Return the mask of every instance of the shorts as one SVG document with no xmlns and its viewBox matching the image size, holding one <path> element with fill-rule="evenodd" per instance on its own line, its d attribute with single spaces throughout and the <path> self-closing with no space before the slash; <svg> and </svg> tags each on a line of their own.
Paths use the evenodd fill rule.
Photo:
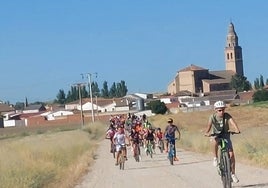
<svg viewBox="0 0 268 188">
<path fill-rule="evenodd" d="M 116 152 L 118 152 L 122 150 L 122 148 L 127 147 L 124 145 L 117 144 L 116 147 Z"/>
</svg>

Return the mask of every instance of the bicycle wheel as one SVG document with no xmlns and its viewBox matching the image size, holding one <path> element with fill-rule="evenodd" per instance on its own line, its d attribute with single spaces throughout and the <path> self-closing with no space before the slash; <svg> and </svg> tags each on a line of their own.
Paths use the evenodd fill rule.
<svg viewBox="0 0 268 188">
<path fill-rule="evenodd" d="M 153 144 L 149 143 L 148 148 L 149 154 L 152 159 L 153 150 L 152 145 Z"/>
<path fill-rule="evenodd" d="M 112 152 L 114 159 L 116 157 L 115 153 L 116 155 L 116 147 L 113 143 L 111 147 L 112 147 Z"/>
<path fill-rule="evenodd" d="M 136 143 L 135 145 L 134 152 L 134 157 L 137 163 L 138 161 L 139 163 L 139 147 Z"/>
<path fill-rule="evenodd" d="M 174 153 L 173 146 L 174 148 L 173 144 L 170 144 L 169 149 L 168 157 L 171 165 L 174 165 L 174 159 L 173 161 L 174 157 Z"/>
<path fill-rule="evenodd" d="M 222 174 L 221 174 L 223 186 L 225 188 L 230 188 L 232 187 L 231 172 L 230 158 L 228 152 L 222 152 L 221 155 L 222 165 L 221 163 L 222 167 L 221 165 L 222 170 Z"/>
<path fill-rule="evenodd" d="M 159 148 L 161 153 L 163 153 L 164 145 L 163 140 L 160 140 L 159 143 Z"/>
<path fill-rule="evenodd" d="M 121 150 L 119 160 L 119 166 L 120 170 L 124 170 L 124 167 L 125 159 L 123 154 Z"/>
</svg>

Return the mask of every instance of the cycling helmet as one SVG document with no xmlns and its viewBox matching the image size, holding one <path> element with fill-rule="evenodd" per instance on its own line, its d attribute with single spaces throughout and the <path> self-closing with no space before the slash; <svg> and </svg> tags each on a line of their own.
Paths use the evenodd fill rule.
<svg viewBox="0 0 268 188">
<path fill-rule="evenodd" d="M 221 108 L 225 108 L 226 106 L 224 102 L 222 101 L 218 101 L 214 103 L 214 109 Z"/>
</svg>

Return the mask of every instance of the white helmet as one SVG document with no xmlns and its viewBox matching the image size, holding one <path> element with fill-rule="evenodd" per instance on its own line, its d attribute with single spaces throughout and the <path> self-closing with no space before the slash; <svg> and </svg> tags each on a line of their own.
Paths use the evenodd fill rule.
<svg viewBox="0 0 268 188">
<path fill-rule="evenodd" d="M 221 108 L 225 108 L 226 106 L 224 102 L 222 101 L 218 101 L 214 103 L 214 109 Z"/>
</svg>

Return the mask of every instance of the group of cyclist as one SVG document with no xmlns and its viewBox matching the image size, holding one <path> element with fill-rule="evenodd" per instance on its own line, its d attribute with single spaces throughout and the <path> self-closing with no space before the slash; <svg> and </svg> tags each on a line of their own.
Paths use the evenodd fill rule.
<svg viewBox="0 0 268 188">
<path fill-rule="evenodd" d="M 118 154 L 120 150 L 120 145 L 129 145 L 133 148 L 134 144 L 142 145 L 146 147 L 149 142 L 153 143 L 153 148 L 155 148 L 155 143 L 159 143 L 159 141 L 164 140 L 165 142 L 165 151 L 168 152 L 168 145 L 170 140 L 174 146 L 174 161 L 177 161 L 176 152 L 175 141 L 176 133 L 177 131 L 177 138 L 180 139 L 181 135 L 179 128 L 173 124 L 173 119 L 169 118 L 167 121 L 168 124 L 163 132 L 160 128 L 154 128 L 150 123 L 145 114 L 141 117 L 134 115 L 128 114 L 127 118 L 123 115 L 119 116 L 112 116 L 110 120 L 110 126 L 108 130 L 106 135 L 111 139 L 111 144 L 115 144 L 117 153 L 116 161 L 116 165 L 118 165 Z M 230 137 L 230 126 L 232 126 L 237 134 L 241 132 L 240 131 L 236 123 L 232 117 L 229 113 L 225 112 L 226 104 L 222 101 L 217 101 L 214 105 L 215 112 L 210 115 L 205 133 L 205 136 L 209 136 L 213 133 L 220 133 L 222 137 L 228 140 L 228 149 L 231 161 L 231 165 L 232 181 L 236 183 L 239 181 L 235 173 L 235 159 L 234 152 L 232 144 Z M 214 137 L 213 148 L 214 159 L 213 160 L 213 165 L 216 166 L 218 165 L 218 157 L 217 153 L 218 149 L 218 141 L 217 137 Z M 125 150 L 125 156 L 127 156 L 126 149 Z"/>
<path fill-rule="evenodd" d="M 152 145 L 153 153 L 155 153 L 155 149 L 161 141 L 165 142 L 163 150 L 164 149 L 167 153 L 169 140 L 170 138 L 175 146 L 175 132 L 178 132 L 178 139 L 180 139 L 180 132 L 177 126 L 173 124 L 173 120 L 170 118 L 168 119 L 166 128 L 163 132 L 160 127 L 156 128 L 152 126 L 152 125 L 148 120 L 145 114 L 140 117 L 135 115 L 128 114 L 127 118 L 123 115 L 111 116 L 110 120 L 110 124 L 109 128 L 106 133 L 106 138 L 109 138 L 111 142 L 111 153 L 112 151 L 112 146 L 116 144 L 116 153 L 117 151 L 116 160 L 116 165 L 118 165 L 118 154 L 122 147 L 125 156 L 127 161 L 127 150 L 122 146 L 126 145 L 130 145 L 133 152 L 133 156 L 135 156 L 135 152 L 134 147 L 138 145 L 139 146 L 143 146 L 145 149 L 145 153 L 148 149 L 148 144 L 151 143 Z M 174 161 L 178 161 L 178 158 L 176 156 L 176 150 L 174 146 L 174 151 L 175 155 L 174 157 Z"/>
</svg>

